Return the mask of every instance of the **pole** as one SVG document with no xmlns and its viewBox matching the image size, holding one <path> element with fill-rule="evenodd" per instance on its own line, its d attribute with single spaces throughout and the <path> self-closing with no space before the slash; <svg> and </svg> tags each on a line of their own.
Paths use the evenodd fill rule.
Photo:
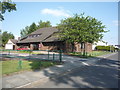
<svg viewBox="0 0 120 90">
<path fill-rule="evenodd" d="M 49 49 L 48 51 L 48 61 L 49 59 Z"/>
<path fill-rule="evenodd" d="M 18 69 L 22 69 L 22 62 L 23 61 L 19 60 L 18 65 Z"/>
<path fill-rule="evenodd" d="M 62 51 L 60 49 L 59 56 L 60 62 L 62 62 Z"/>
<path fill-rule="evenodd" d="M 55 58 L 55 54 L 53 52 L 53 62 Z"/>
<path fill-rule="evenodd" d="M 9 56 L 10 54 L 10 49 L 9 51 Z"/>
</svg>

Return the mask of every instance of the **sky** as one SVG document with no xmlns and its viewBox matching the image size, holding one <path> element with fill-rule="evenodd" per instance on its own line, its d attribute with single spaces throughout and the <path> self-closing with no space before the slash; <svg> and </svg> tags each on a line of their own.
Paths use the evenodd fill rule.
<svg viewBox="0 0 120 90">
<path fill-rule="evenodd" d="M 2 29 L 3 31 L 7 31 L 13 33 L 15 36 L 16 37 L 20 36 L 20 30 L 21 30 L 27 26 L 31 25 L 34 21 L 37 24 L 40 20 L 44 21 L 48 21 L 47 20 L 51 22 L 52 26 L 55 26 L 60 23 L 61 20 L 66 18 L 71 17 L 75 14 L 80 14 L 84 12 L 85 14 L 85 16 L 89 16 L 94 17 L 103 23 L 103 25 L 106 25 L 106 29 L 104 30 L 108 30 L 110 31 L 105 34 L 104 35 L 103 40 L 107 42 L 108 42 L 109 45 L 114 45 L 118 44 L 118 3 L 116 2 L 14 2 L 16 3 L 17 11 L 9 12 L 11 13 L 6 12 L 4 15 L 5 20 L 2 23 Z"/>
</svg>

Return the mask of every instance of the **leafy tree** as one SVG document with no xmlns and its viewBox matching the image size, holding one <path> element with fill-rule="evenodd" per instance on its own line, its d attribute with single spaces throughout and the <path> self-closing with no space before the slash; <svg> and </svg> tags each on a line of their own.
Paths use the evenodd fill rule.
<svg viewBox="0 0 120 90">
<path fill-rule="evenodd" d="M 5 0 L 7 1 L 2 1 L 4 2 L 0 1 L 0 21 L 4 20 L 3 14 L 7 11 L 10 12 L 15 10 L 16 12 L 16 4 L 10 1 L 11 0 Z"/>
<path fill-rule="evenodd" d="M 37 25 L 33 22 L 30 26 L 26 26 L 25 28 L 21 30 L 20 35 L 21 33 L 21 37 L 24 37 L 33 32 L 36 30 L 37 30 Z"/>
<path fill-rule="evenodd" d="M 43 22 L 41 19 L 40 22 L 39 21 L 37 26 L 35 23 L 33 23 L 29 26 L 27 26 L 23 29 L 22 29 L 20 33 L 22 38 L 23 37 L 24 37 L 33 32 L 37 30 L 38 29 L 45 27 L 51 27 L 52 26 L 50 22 L 50 21 Z"/>
<path fill-rule="evenodd" d="M 20 33 L 21 35 L 21 37 L 25 37 L 27 34 L 28 36 L 29 26 L 26 26 L 24 30 L 23 28 Z"/>
<path fill-rule="evenodd" d="M 38 24 L 38 28 L 51 27 L 53 26 L 51 25 L 50 21 L 43 22 L 41 19 L 39 23 L 38 21 L 39 26 Z"/>
<path fill-rule="evenodd" d="M 2 45 L 2 38 L 1 29 L 0 32 L 0 48 Z"/>
<path fill-rule="evenodd" d="M 14 39 L 14 35 L 11 33 L 6 32 L 8 31 L 4 31 L 2 34 L 2 43 L 4 47 L 5 45 L 8 41 L 10 39 Z"/>
<path fill-rule="evenodd" d="M 67 18 L 63 20 L 62 19 L 60 24 L 58 24 L 59 34 L 59 38 L 60 36 L 61 40 L 65 40 L 70 43 L 74 44 L 74 42 L 81 43 L 84 45 L 84 46 L 85 47 L 85 44 L 86 42 L 90 43 L 97 42 L 101 40 L 102 40 L 103 34 L 103 33 L 107 32 L 104 30 L 105 26 L 106 25 L 102 25 L 102 22 L 97 20 L 98 19 L 88 16 L 87 15 L 85 18 L 84 13 L 79 15 L 75 14 L 73 17 Z M 85 48 L 84 47 L 84 53 L 85 53 Z"/>
<path fill-rule="evenodd" d="M 32 23 L 29 28 L 28 33 L 29 34 L 35 31 L 36 31 L 37 27 L 35 23 Z"/>
</svg>

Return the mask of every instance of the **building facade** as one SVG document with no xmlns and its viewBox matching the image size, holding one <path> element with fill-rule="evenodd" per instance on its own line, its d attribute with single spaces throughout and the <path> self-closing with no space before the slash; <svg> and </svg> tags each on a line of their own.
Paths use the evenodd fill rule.
<svg viewBox="0 0 120 90">
<path fill-rule="evenodd" d="M 25 47 L 23 48 L 28 48 L 32 50 L 63 50 L 65 52 L 72 52 L 72 51 L 76 52 L 80 52 L 85 48 L 87 52 L 91 52 L 92 50 L 92 44 L 88 43 L 85 43 L 85 47 L 83 48 L 81 48 L 81 44 L 77 43 L 74 43 L 74 45 L 71 44 L 66 42 L 67 41 L 61 41 L 57 35 L 58 31 L 58 29 L 54 27 L 49 27 L 45 28 L 42 28 L 37 30 L 33 32 L 27 36 L 23 38 L 22 38 L 17 42 L 17 46 L 20 48 Z"/>
</svg>

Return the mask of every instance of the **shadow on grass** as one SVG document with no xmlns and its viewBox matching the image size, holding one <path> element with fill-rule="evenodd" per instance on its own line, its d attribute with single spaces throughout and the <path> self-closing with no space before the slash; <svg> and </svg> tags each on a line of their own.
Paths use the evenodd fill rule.
<svg viewBox="0 0 120 90">
<path fill-rule="evenodd" d="M 34 71 L 38 71 L 45 68 L 56 65 L 59 65 L 61 63 L 59 62 L 46 61 L 48 60 L 44 61 L 46 60 L 30 60 L 28 61 L 32 63 L 28 64 L 30 65 L 32 70 Z"/>
</svg>

